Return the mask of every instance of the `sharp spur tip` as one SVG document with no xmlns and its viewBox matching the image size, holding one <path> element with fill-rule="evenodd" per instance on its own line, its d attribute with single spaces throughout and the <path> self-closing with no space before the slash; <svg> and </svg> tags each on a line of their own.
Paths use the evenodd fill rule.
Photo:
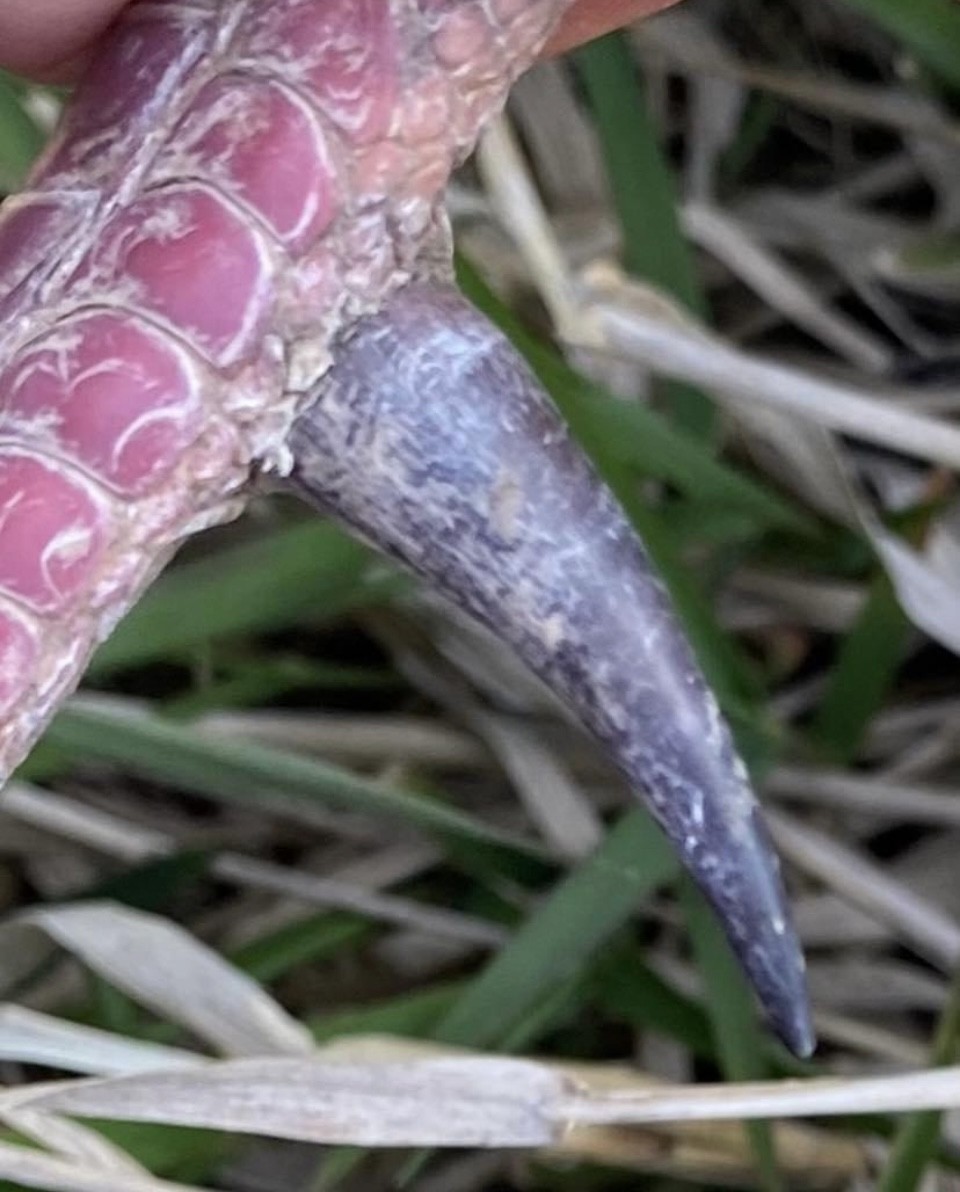
<svg viewBox="0 0 960 1192">
<path fill-rule="evenodd" d="M 704 853 L 694 859 L 691 870 L 721 919 L 732 946 L 756 994 L 768 1025 L 792 1053 L 802 1059 L 812 1054 L 815 1044 L 802 947 L 794 927 L 775 852 L 757 804 L 737 773 L 739 789 L 734 797 L 716 792 L 704 801 L 707 807 Z"/>
</svg>

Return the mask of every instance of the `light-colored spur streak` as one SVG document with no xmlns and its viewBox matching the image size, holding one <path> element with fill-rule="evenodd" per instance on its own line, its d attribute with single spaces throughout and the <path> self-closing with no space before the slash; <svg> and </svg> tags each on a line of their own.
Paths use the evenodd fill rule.
<svg viewBox="0 0 960 1192">
<path fill-rule="evenodd" d="M 237 513 L 254 473 L 290 469 L 287 434 L 306 396 L 330 366 L 333 338 L 412 279 L 448 269 L 447 231 L 439 200 L 452 168 L 468 153 L 484 120 L 499 109 L 515 76 L 532 61 L 567 0 L 145 0 L 133 6 L 107 43 L 26 190 L 0 211 L 0 781 L 23 758 L 64 696 L 77 684 L 87 659 L 187 534 Z"/>
</svg>

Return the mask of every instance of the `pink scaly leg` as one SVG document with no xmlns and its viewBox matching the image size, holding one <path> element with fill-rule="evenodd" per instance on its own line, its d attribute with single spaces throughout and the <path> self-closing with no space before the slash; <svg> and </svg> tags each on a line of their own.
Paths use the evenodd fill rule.
<svg viewBox="0 0 960 1192">
<path fill-rule="evenodd" d="M 566 2 L 555 0 L 145 0 L 131 8 L 99 56 L 25 193 L 4 205 L 0 225 L 0 774 L 7 774 L 27 752 L 63 697 L 76 685 L 88 657 L 188 533 L 237 513 L 253 470 L 288 470 L 287 436 L 295 416 L 329 365 L 335 334 L 417 275 L 425 249 L 444 240 L 440 198 L 451 168 L 470 151 L 482 121 L 501 104 L 515 75 L 530 62 Z"/>
</svg>

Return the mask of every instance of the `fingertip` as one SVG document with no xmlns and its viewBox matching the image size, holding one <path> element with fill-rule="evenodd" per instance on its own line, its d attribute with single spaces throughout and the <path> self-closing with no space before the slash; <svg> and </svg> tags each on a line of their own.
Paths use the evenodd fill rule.
<svg viewBox="0 0 960 1192">
<path fill-rule="evenodd" d="M 69 81 L 76 73 L 85 57 L 85 52 L 107 28 L 128 0 L 3 0 L 0 4 L 0 67 L 45 81 Z"/>
<path fill-rule="evenodd" d="M 613 30 L 654 14 L 674 4 L 678 0 L 575 0 L 543 51 L 543 57 L 555 56 L 577 47 Z"/>
</svg>

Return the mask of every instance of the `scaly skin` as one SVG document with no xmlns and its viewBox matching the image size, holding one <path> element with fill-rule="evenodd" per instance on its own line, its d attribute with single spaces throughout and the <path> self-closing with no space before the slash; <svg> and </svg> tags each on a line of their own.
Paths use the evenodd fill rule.
<svg viewBox="0 0 960 1192">
<path fill-rule="evenodd" d="M 531 62 L 566 3 L 562 0 L 149 0 L 131 8 L 102 51 L 26 192 L 4 205 L 0 219 L 0 602 L 0 778 L 22 759 L 65 694 L 76 685 L 87 659 L 187 534 L 235 514 L 255 470 L 288 470 L 285 439 L 298 410 L 329 365 L 334 335 L 442 258 L 446 235 L 439 199 L 452 167 L 468 153 L 484 120 L 501 105 L 514 77 Z"/>
</svg>

